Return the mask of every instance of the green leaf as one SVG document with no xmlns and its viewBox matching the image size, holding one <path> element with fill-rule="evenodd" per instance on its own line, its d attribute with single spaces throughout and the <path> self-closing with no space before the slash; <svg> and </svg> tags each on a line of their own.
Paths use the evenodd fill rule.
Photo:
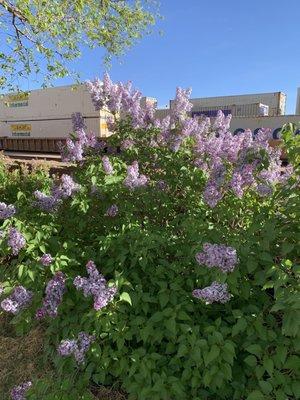
<svg viewBox="0 0 300 400">
<path fill-rule="evenodd" d="M 272 384 L 267 381 L 259 381 L 259 385 L 263 392 L 263 393 L 268 394 L 273 390 Z"/>
<path fill-rule="evenodd" d="M 125 292 L 123 292 L 120 296 L 120 301 L 123 301 L 129 303 L 131 306 L 132 304 L 131 298 L 129 294 L 130 293 Z"/>
<path fill-rule="evenodd" d="M 214 345 L 213 345 L 210 350 L 208 354 L 204 359 L 205 361 L 205 365 L 207 365 L 218 357 L 220 353 L 220 348 L 218 346 Z"/>
<path fill-rule="evenodd" d="M 246 399 L 247 400 L 264 400 L 264 395 L 260 392 L 261 391 L 256 390 L 252 391 Z"/>
<path fill-rule="evenodd" d="M 260 357 L 262 350 L 260 345 L 254 344 L 253 345 L 249 345 L 251 346 L 246 347 L 246 351 L 247 351 L 252 354 L 257 355 L 255 356 Z"/>
<path fill-rule="evenodd" d="M 265 360 L 264 358 L 263 366 L 270 376 L 271 375 L 273 374 L 274 366 L 273 360 L 270 358 L 266 358 Z"/>
<path fill-rule="evenodd" d="M 257 360 L 255 356 L 251 355 L 247 356 L 244 360 L 244 362 L 250 366 L 251 367 L 252 367 L 256 366 L 257 362 Z"/>
</svg>

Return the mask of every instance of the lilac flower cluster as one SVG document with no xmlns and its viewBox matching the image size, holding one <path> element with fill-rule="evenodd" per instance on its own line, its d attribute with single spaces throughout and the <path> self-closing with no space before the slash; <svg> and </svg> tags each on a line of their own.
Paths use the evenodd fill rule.
<svg viewBox="0 0 300 400">
<path fill-rule="evenodd" d="M 39 259 L 40 263 L 44 266 L 48 266 L 52 264 L 53 260 L 52 256 L 51 255 L 51 254 L 46 253 Z"/>
<path fill-rule="evenodd" d="M 61 177 L 61 184 L 58 186 L 53 188 L 52 191 L 53 195 L 58 198 L 62 198 L 64 199 L 70 197 L 72 197 L 75 193 L 79 191 L 81 186 L 79 184 L 75 183 L 71 176 L 64 173 Z"/>
<path fill-rule="evenodd" d="M 124 139 L 121 143 L 120 149 L 123 151 L 126 150 L 130 149 L 134 146 L 135 142 L 134 140 L 130 139 Z"/>
<path fill-rule="evenodd" d="M 75 162 L 82 161 L 84 156 L 85 151 L 90 148 L 94 149 L 97 145 L 97 141 L 96 137 L 94 133 L 87 133 L 82 129 L 77 130 L 74 138 L 68 138 L 66 141 L 66 145 L 61 147 L 61 156 L 63 161 L 68 162 Z"/>
<path fill-rule="evenodd" d="M 223 245 L 219 245 L 215 244 L 205 243 L 203 246 L 203 252 L 196 254 L 196 258 L 197 262 L 201 265 L 205 265 L 209 268 L 217 267 L 224 273 L 233 271 L 238 261 L 237 256 L 236 250 L 234 248 Z"/>
<path fill-rule="evenodd" d="M 15 386 L 11 391 L 11 399 L 14 400 L 25 400 L 26 398 L 26 393 L 30 388 L 32 386 L 32 382 L 28 381 L 18 386 Z"/>
<path fill-rule="evenodd" d="M 10 228 L 8 235 L 8 238 L 7 243 L 9 247 L 11 247 L 13 256 L 14 255 L 18 255 L 18 254 L 22 248 L 24 248 L 26 244 L 26 241 L 23 235 L 15 228 Z"/>
<path fill-rule="evenodd" d="M 248 189 L 256 190 L 258 183 L 268 185 L 273 184 L 280 181 L 280 171 L 281 167 L 280 154 L 277 150 L 272 149 L 268 144 L 269 134 L 269 130 L 261 130 L 254 138 L 250 129 L 239 135 L 233 135 L 228 131 L 229 127 L 230 119 L 219 112 L 216 120 L 213 125 L 213 132 L 205 129 L 195 135 L 195 145 L 194 149 L 196 158 L 195 165 L 202 169 L 204 169 L 208 176 L 207 184 L 203 194 L 205 202 L 211 207 L 215 207 L 227 191 L 231 190 L 237 197 L 241 198 Z M 223 180 L 215 180 L 216 173 L 221 167 L 224 171 Z M 262 158 L 268 158 L 268 165 L 265 169 L 261 170 Z"/>
<path fill-rule="evenodd" d="M 127 167 L 127 175 L 124 181 L 124 185 L 130 189 L 134 189 L 140 187 L 146 186 L 148 182 L 148 178 L 144 175 L 139 173 L 139 166 L 137 161 L 134 161 L 131 165 Z"/>
<path fill-rule="evenodd" d="M 16 209 L 15 206 L 10 204 L 8 206 L 6 203 L 2 202 L 0 202 L 0 219 L 7 219 L 11 217 L 16 213 Z"/>
<path fill-rule="evenodd" d="M 74 280 L 74 284 L 77 290 L 82 290 L 85 297 L 89 296 L 93 296 L 94 300 L 94 310 L 100 310 L 113 300 L 117 290 L 117 288 L 113 286 L 109 288 L 103 275 L 99 273 L 93 261 L 89 261 L 86 266 L 89 277 L 88 278 L 77 276 Z"/>
<path fill-rule="evenodd" d="M 33 194 L 36 200 L 33 203 L 33 205 L 46 212 L 52 212 L 56 210 L 57 210 L 61 200 L 59 197 L 52 195 L 47 195 L 42 192 L 38 190 L 36 190 Z"/>
<path fill-rule="evenodd" d="M 85 359 L 85 355 L 88 350 L 89 350 L 91 343 L 95 341 L 95 336 L 90 335 L 84 332 L 80 332 L 78 336 L 77 340 L 69 340 L 71 339 L 62 340 L 59 346 L 58 347 L 58 353 L 63 357 L 72 355 L 73 354 L 78 364 L 80 364 L 84 363 Z"/>
<path fill-rule="evenodd" d="M 214 302 L 223 303 L 227 303 L 230 299 L 230 295 L 228 291 L 228 287 L 227 284 L 222 284 L 215 281 L 211 284 L 211 285 L 202 289 L 195 289 L 192 294 L 196 298 L 203 300 L 208 303 L 210 304 Z"/>
<path fill-rule="evenodd" d="M 118 212 L 118 206 L 114 204 L 110 206 L 107 210 L 105 214 L 106 215 L 104 216 L 113 217 L 117 216 Z"/>
<path fill-rule="evenodd" d="M 33 295 L 33 293 L 22 286 L 18 286 L 13 290 L 12 294 L 1 302 L 1 308 L 5 311 L 13 314 L 17 314 L 23 309 L 31 303 Z"/>
<path fill-rule="evenodd" d="M 106 175 L 110 175 L 114 173 L 113 167 L 110 161 L 108 156 L 103 156 L 102 159 L 102 163 L 103 169 Z"/>
<path fill-rule="evenodd" d="M 53 318 L 57 316 L 58 308 L 62 300 L 63 295 L 65 291 L 65 275 L 61 272 L 57 272 L 54 276 L 48 283 L 46 287 L 44 300 L 43 301 L 43 306 L 37 310 L 36 315 L 36 319 L 41 319 L 48 315 Z"/>
<path fill-rule="evenodd" d="M 82 115 L 80 112 L 76 112 L 71 115 L 72 121 L 73 130 L 74 132 L 78 132 L 78 131 L 86 129 L 86 127 L 83 116 Z"/>
<path fill-rule="evenodd" d="M 121 113 L 123 118 L 130 117 L 133 128 L 144 128 L 154 123 L 155 105 L 156 104 L 150 103 L 143 104 L 142 99 L 142 94 L 137 90 L 132 88 L 131 81 L 125 84 L 121 83 L 113 83 L 110 79 L 109 75 L 105 74 L 102 82 L 98 79 L 92 82 L 88 80 L 87 85 L 90 92 L 92 100 L 96 110 L 104 109 L 108 110 L 114 117 Z"/>
<path fill-rule="evenodd" d="M 37 207 L 46 212 L 52 212 L 57 210 L 63 199 L 70 197 L 72 197 L 75 193 L 79 191 L 81 186 L 79 184 L 75 183 L 71 176 L 66 174 L 61 175 L 61 181 L 60 185 L 54 185 L 51 190 L 51 195 L 47 195 L 39 191 L 38 190 L 34 192 L 34 196 L 36 200 L 33 204 Z"/>
</svg>

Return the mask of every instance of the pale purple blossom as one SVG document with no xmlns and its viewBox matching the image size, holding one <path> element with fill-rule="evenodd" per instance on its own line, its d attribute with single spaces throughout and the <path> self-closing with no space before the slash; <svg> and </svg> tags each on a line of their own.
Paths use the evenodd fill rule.
<svg viewBox="0 0 300 400">
<path fill-rule="evenodd" d="M 77 290 L 82 290 L 85 297 L 93 296 L 94 300 L 94 310 L 100 310 L 112 301 L 116 293 L 117 289 L 115 286 L 108 287 L 106 280 L 103 275 L 99 273 L 93 261 L 89 261 L 86 266 L 88 274 L 88 278 L 78 276 L 75 278 L 73 283 Z"/>
<path fill-rule="evenodd" d="M 7 219 L 11 217 L 16 214 L 16 209 L 14 205 L 10 204 L 7 204 L 3 202 L 0 202 L 0 219 Z"/>
<path fill-rule="evenodd" d="M 124 139 L 121 143 L 120 149 L 123 151 L 126 150 L 130 149 L 134 146 L 135 142 L 134 140 L 130 139 Z"/>
<path fill-rule="evenodd" d="M 47 195 L 42 192 L 38 190 L 36 190 L 33 194 L 36 200 L 36 201 L 33 202 L 33 205 L 46 212 L 51 212 L 56 211 L 59 205 L 61 200 L 59 196 L 55 195 Z"/>
<path fill-rule="evenodd" d="M 214 281 L 211 285 L 202 289 L 195 289 L 192 293 L 193 297 L 200 299 L 204 301 L 209 304 L 216 302 L 219 303 L 225 303 L 229 301 L 231 296 L 230 295 L 228 291 L 228 285 L 226 284 L 219 283 L 215 281 Z"/>
<path fill-rule="evenodd" d="M 23 383 L 20 385 L 14 387 L 11 391 L 11 399 L 14 400 L 26 400 L 26 393 L 30 388 L 32 386 L 32 382 L 28 381 L 28 382 Z"/>
<path fill-rule="evenodd" d="M 81 186 L 75 182 L 74 181 L 70 175 L 64 174 L 61 177 L 61 182 L 59 186 L 55 187 L 52 189 L 53 195 L 57 197 L 58 198 L 66 198 L 71 197 L 76 193 L 79 191 Z"/>
<path fill-rule="evenodd" d="M 118 206 L 114 204 L 110 206 L 107 210 L 105 214 L 105 216 L 112 217 L 116 217 L 118 213 Z"/>
<path fill-rule="evenodd" d="M 95 341 L 95 335 L 90 335 L 84 332 L 80 332 L 77 339 L 71 339 L 62 340 L 58 348 L 58 352 L 62 357 L 73 355 L 77 363 L 80 364 L 84 363 L 85 359 L 85 355 L 89 349 L 91 344 Z"/>
<path fill-rule="evenodd" d="M 146 186 L 148 182 L 148 178 L 144 175 L 139 173 L 139 166 L 137 161 L 134 161 L 131 165 L 127 167 L 127 175 L 124 181 L 124 185 L 130 189 L 134 189 L 140 187 Z"/>
<path fill-rule="evenodd" d="M 72 120 L 73 130 L 75 132 L 86 129 L 86 127 L 83 116 L 82 115 L 80 112 L 76 112 L 71 115 Z"/>
<path fill-rule="evenodd" d="M 44 266 L 48 266 L 51 265 L 53 261 L 53 257 L 49 253 L 45 253 L 40 259 L 40 261 L 39 259 L 40 263 Z"/>
<path fill-rule="evenodd" d="M 27 307 L 31 302 L 32 301 L 33 293 L 22 286 L 18 286 L 14 288 L 14 289 L 10 296 L 9 296 L 1 302 L 1 308 L 5 311 L 13 314 L 17 314 L 23 309 Z"/>
<path fill-rule="evenodd" d="M 209 268 L 215 267 L 219 269 L 223 272 L 232 272 L 235 268 L 238 261 L 236 250 L 232 247 L 221 245 L 206 243 L 203 246 L 203 252 L 196 254 L 196 259 L 199 264 L 207 266 Z"/>
<path fill-rule="evenodd" d="M 263 184 L 258 184 L 256 188 L 258 194 L 262 197 L 269 197 L 273 194 L 273 190 L 271 186 Z"/>
<path fill-rule="evenodd" d="M 14 255 L 18 255 L 18 254 L 22 248 L 24 248 L 26 244 L 26 241 L 24 237 L 21 232 L 20 232 L 15 228 L 10 228 L 8 235 L 8 239 L 7 242 L 8 246 L 12 249 L 12 254 Z"/>
<path fill-rule="evenodd" d="M 36 318 L 41 319 L 47 315 L 53 318 L 57 316 L 58 311 L 58 307 L 62 301 L 63 295 L 65 291 L 65 277 L 63 273 L 59 271 L 54 276 L 47 284 L 45 292 L 45 296 L 43 300 L 43 304 L 41 308 L 37 310 L 36 314 Z"/>
<path fill-rule="evenodd" d="M 112 165 L 110 161 L 108 156 L 103 156 L 102 159 L 102 163 L 103 169 L 106 175 L 110 175 L 113 174 L 114 170 Z"/>
</svg>

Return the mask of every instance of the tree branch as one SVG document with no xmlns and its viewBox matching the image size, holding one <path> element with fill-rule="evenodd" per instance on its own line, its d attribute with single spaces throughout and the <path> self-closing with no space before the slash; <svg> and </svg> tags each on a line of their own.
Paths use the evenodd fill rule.
<svg viewBox="0 0 300 400">
<path fill-rule="evenodd" d="M 15 17 L 16 17 L 20 20 L 24 22 L 27 22 L 28 20 L 24 14 L 22 14 L 20 10 L 11 4 L 6 0 L 0 0 L 0 6 L 2 6 L 4 8 Z"/>
</svg>

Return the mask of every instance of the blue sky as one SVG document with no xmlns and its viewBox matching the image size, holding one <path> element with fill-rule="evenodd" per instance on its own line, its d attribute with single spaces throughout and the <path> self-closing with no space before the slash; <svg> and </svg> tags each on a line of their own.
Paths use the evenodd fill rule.
<svg viewBox="0 0 300 400">
<path fill-rule="evenodd" d="M 113 60 L 110 72 L 113 80 L 131 80 L 146 95 L 156 97 L 160 106 L 167 104 L 169 99 L 173 97 L 176 86 L 193 87 L 192 97 L 200 97 L 264 92 L 283 91 L 288 95 L 287 113 L 295 113 L 296 90 L 300 83 L 300 24 L 300 0 L 248 0 L 217 0 L 213 1 L 197 0 L 161 0 L 161 13 L 164 17 L 163 21 L 159 22 L 152 35 L 145 37 L 120 60 Z M 85 50 L 82 59 L 74 62 L 74 67 L 80 71 L 83 79 L 103 76 L 104 68 L 101 60 L 103 52 L 99 50 L 90 51 Z M 69 78 L 55 82 L 55 85 L 70 83 Z M 159 28 L 163 30 L 163 37 L 158 34 Z"/>
</svg>

